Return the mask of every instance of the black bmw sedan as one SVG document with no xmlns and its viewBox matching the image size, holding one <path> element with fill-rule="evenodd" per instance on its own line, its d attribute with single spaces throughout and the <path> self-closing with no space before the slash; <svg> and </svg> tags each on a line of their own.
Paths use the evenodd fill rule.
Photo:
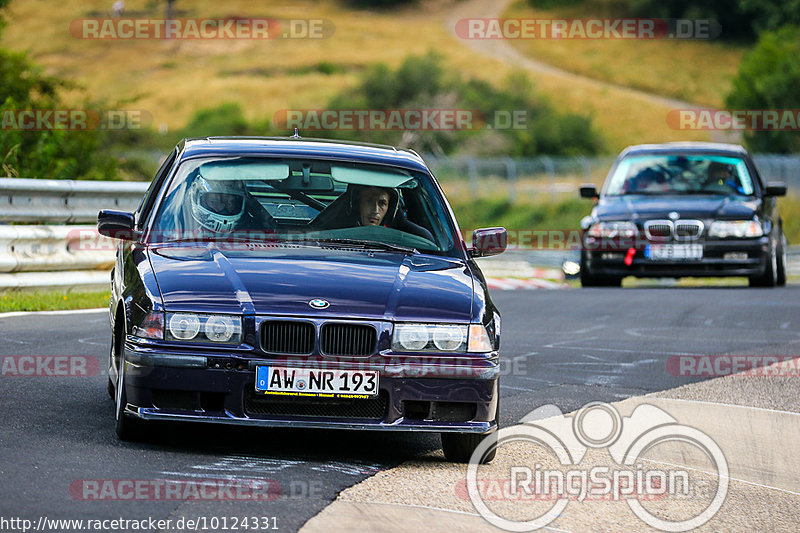
<svg viewBox="0 0 800 533">
<path fill-rule="evenodd" d="M 590 215 L 582 220 L 581 282 L 583 286 L 620 286 L 623 277 L 745 276 L 751 286 L 772 287 L 786 283 L 786 243 L 775 199 L 786 194 L 786 184 L 764 182 L 746 149 L 738 145 L 709 143 L 667 143 L 628 147 L 622 152 L 611 169 L 600 193 L 591 185 L 581 187 L 580 196 L 594 199 L 595 205 Z"/>
<path fill-rule="evenodd" d="M 120 239 L 111 281 L 110 315 L 112 332 L 108 389 L 116 403 L 116 430 L 121 439 L 140 439 L 152 423 L 182 421 L 233 425 L 440 433 L 446 458 L 466 462 L 485 435 L 497 435 L 500 317 L 474 258 L 503 251 L 506 241 L 504 228 L 477 229 L 468 248 L 439 185 L 417 153 L 382 146 L 297 139 L 207 138 L 182 141 L 161 167 L 136 213 L 101 211 L 97 227 L 102 234 Z M 480 460 L 491 460 L 493 449 Z"/>
</svg>

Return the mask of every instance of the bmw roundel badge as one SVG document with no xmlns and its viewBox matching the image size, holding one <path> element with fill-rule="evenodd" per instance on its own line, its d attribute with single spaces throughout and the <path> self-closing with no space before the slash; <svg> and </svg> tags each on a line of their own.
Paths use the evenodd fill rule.
<svg viewBox="0 0 800 533">
<path fill-rule="evenodd" d="M 314 299 L 310 301 L 309 300 L 309 304 L 312 308 L 319 309 L 324 309 L 330 306 L 329 302 L 323 299 Z"/>
</svg>

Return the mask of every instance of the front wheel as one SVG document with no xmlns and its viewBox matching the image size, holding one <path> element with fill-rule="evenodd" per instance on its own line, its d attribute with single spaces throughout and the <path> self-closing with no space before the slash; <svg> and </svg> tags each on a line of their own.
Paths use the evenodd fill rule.
<svg viewBox="0 0 800 533">
<path fill-rule="evenodd" d="M 495 459 L 498 439 L 499 419 L 499 397 L 496 413 L 496 418 L 497 428 L 491 433 L 483 435 L 468 433 L 441 433 L 441 438 L 442 448 L 446 459 L 451 462 L 458 463 L 468 463 L 476 449 L 484 439 L 492 439 L 493 444 L 485 455 L 481 457 L 480 464 L 487 464 Z"/>
<path fill-rule="evenodd" d="M 778 263 L 778 252 L 776 249 L 778 245 L 770 247 L 770 252 L 765 270 L 763 274 L 759 276 L 754 276 L 749 278 L 749 287 L 775 287 L 778 283 L 778 272 L 779 268 Z"/>
<path fill-rule="evenodd" d="M 125 413 L 127 402 L 124 379 L 125 373 L 125 363 L 124 359 L 120 359 L 120 366 L 118 369 L 118 375 L 116 392 L 115 397 L 116 401 L 115 406 L 116 422 L 115 429 L 119 439 L 125 441 L 139 441 L 144 439 L 147 434 L 147 428 L 146 423 Z"/>
<path fill-rule="evenodd" d="M 581 257 L 580 274 L 581 287 L 621 287 L 622 277 L 616 276 L 603 276 L 592 273 L 588 266 L 588 262 L 586 258 L 586 254 L 582 253 Z"/>
<path fill-rule="evenodd" d="M 787 245 L 785 235 L 781 232 L 779 243 L 779 247 L 777 255 L 777 277 L 776 284 L 779 286 L 785 286 L 787 279 L 787 264 L 786 249 Z"/>
</svg>

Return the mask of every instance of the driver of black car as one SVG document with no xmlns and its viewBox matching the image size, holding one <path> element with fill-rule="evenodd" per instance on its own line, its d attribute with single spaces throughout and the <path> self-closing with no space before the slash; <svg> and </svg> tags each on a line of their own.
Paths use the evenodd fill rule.
<svg viewBox="0 0 800 533">
<path fill-rule="evenodd" d="M 402 201 L 399 190 L 395 188 L 351 184 L 343 195 L 344 205 L 339 207 L 330 219 L 326 219 L 320 225 L 326 229 L 335 229 L 359 226 L 383 226 L 410 233 L 434 241 L 433 236 L 429 230 L 409 220 L 402 206 Z"/>
<path fill-rule="evenodd" d="M 734 174 L 732 165 L 716 162 L 711 162 L 708 167 L 708 177 L 705 183 L 705 187 L 718 187 L 734 191 L 740 194 L 744 194 L 743 188 Z"/>
</svg>

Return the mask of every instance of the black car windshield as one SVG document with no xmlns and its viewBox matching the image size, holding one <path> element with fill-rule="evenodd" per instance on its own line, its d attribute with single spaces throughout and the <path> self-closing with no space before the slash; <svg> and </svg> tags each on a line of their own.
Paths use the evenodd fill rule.
<svg viewBox="0 0 800 533">
<path fill-rule="evenodd" d="M 754 194 L 754 185 L 746 164 L 741 158 L 717 155 L 637 155 L 624 158 L 617 166 L 608 183 L 605 195 L 644 194 L 648 195 L 689 194 L 739 195 L 750 196 Z"/>
<path fill-rule="evenodd" d="M 421 252 L 458 257 L 453 229 L 444 200 L 429 175 L 397 167 L 310 159 L 290 159 L 235 157 L 193 159 L 183 162 L 171 182 L 152 225 L 148 240 L 152 243 L 197 240 L 291 241 L 341 247 L 359 245 L 389 252 Z"/>
</svg>

